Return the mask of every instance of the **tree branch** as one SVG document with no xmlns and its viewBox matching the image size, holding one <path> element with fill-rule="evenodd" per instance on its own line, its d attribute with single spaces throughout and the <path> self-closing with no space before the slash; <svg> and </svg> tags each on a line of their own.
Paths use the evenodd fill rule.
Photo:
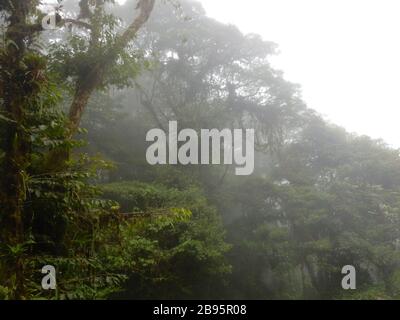
<svg viewBox="0 0 400 320">
<path fill-rule="evenodd" d="M 140 29 L 148 20 L 155 4 L 155 0 L 140 0 L 137 7 L 140 11 L 138 17 L 133 22 L 116 40 L 114 46 L 104 54 L 104 56 L 99 59 L 99 63 L 95 64 L 88 73 L 84 74 L 78 79 L 72 104 L 71 103 L 69 116 L 71 124 L 71 130 L 70 134 L 72 135 L 78 130 L 82 115 L 91 95 L 104 79 L 104 75 L 111 64 L 116 60 L 118 56 L 126 47 L 130 41 L 134 39 L 137 33 Z"/>
<path fill-rule="evenodd" d="M 67 18 L 65 19 L 63 19 L 62 22 L 63 24 L 70 23 L 71 23 L 79 27 L 84 28 L 91 30 L 92 28 L 92 26 L 90 24 L 83 21 Z"/>
</svg>

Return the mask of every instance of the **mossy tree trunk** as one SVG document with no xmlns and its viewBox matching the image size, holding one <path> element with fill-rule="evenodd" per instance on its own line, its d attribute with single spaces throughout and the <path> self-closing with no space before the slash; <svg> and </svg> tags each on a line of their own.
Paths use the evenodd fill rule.
<svg viewBox="0 0 400 320">
<path fill-rule="evenodd" d="M 14 248 L 24 243 L 23 210 L 25 195 L 24 171 L 29 164 L 29 141 L 23 126 L 24 109 L 31 94 L 25 80 L 27 70 L 23 66 L 23 58 L 26 53 L 25 34 L 19 31 L 26 25 L 27 15 L 30 1 L 22 0 L 15 0 L 11 2 L 13 8 L 8 19 L 9 24 L 5 36 L 6 45 L 2 59 L 2 86 L 4 107 L 6 114 L 9 119 L 6 123 L 6 136 L 4 140 L 5 155 L 2 182 L 2 237 L 5 244 Z M 10 270 L 9 285 L 13 286 L 14 298 L 21 299 L 24 295 L 24 275 L 22 255 L 16 252 L 14 256 L 10 257 L 15 264 L 9 266 Z"/>
</svg>

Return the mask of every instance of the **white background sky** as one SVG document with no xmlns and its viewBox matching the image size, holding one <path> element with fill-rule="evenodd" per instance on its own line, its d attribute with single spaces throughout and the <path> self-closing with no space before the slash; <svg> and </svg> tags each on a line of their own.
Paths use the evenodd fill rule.
<svg viewBox="0 0 400 320">
<path fill-rule="evenodd" d="M 369 135 L 374 138 L 382 138 L 394 147 L 400 147 L 400 0 L 199 0 L 203 3 L 208 15 L 222 22 L 235 24 L 245 33 L 258 33 L 266 40 L 275 41 L 280 47 L 281 55 L 274 59 L 274 65 L 285 72 L 286 79 L 302 85 L 304 99 L 310 107 L 324 115 L 326 119 L 344 127 L 349 131 Z"/>
</svg>

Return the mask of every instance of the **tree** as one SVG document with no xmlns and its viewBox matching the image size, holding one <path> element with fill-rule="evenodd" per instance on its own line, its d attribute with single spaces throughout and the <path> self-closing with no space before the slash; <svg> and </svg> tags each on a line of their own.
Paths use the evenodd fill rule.
<svg viewBox="0 0 400 320">
<path fill-rule="evenodd" d="M 7 27 L 4 34 L 4 46 L 0 53 L 1 72 L 0 76 L 2 121 L 5 125 L 5 137 L 3 141 L 3 149 L 5 153 L 3 161 L 1 192 L 2 214 L 1 218 L 2 232 L 2 241 L 14 246 L 24 243 L 24 235 L 22 210 L 25 199 L 25 181 L 26 171 L 29 165 L 31 143 L 27 129 L 27 115 L 38 107 L 41 95 L 45 89 L 47 81 L 45 73 L 46 63 L 40 56 L 33 53 L 28 50 L 26 40 L 35 37 L 35 29 L 31 29 L 28 19 L 33 13 L 39 1 L 19 1 L 15 0 L 3 3 L 1 8 Z M 23 267 L 21 259 L 17 258 L 15 271 L 16 293 L 17 298 L 22 296 Z"/>
<path fill-rule="evenodd" d="M 2 173 L 1 194 L 2 212 L 1 219 L 3 244 L 15 252 L 15 278 L 10 278 L 10 281 L 15 281 L 15 298 L 22 298 L 24 294 L 24 274 L 22 256 L 22 249 L 27 240 L 27 232 L 24 228 L 24 209 L 28 195 L 27 182 L 34 158 L 35 138 L 35 126 L 44 131 L 51 125 L 54 130 L 57 126 L 56 122 L 42 116 L 43 107 L 53 108 L 58 102 L 56 96 L 57 92 L 51 83 L 47 60 L 42 52 L 37 50 L 38 39 L 39 33 L 43 31 L 41 20 L 44 15 L 38 8 L 40 2 L 36 0 L 11 0 L 1 3 L 0 9 L 3 16 L 5 27 L 4 36 L 4 45 L 0 53 L 0 69 L 1 119 L 4 125 L 5 136 L 2 140 L 4 155 L 2 162 Z M 90 31 L 90 44 L 88 50 L 89 55 L 96 53 L 100 58 L 95 64 L 86 64 L 86 72 L 81 74 L 75 80 L 75 95 L 70 108 L 70 132 L 60 130 L 56 135 L 61 132 L 69 138 L 78 128 L 80 119 L 91 93 L 104 81 L 104 75 L 147 20 L 153 8 L 155 0 L 139 0 L 137 7 L 139 14 L 133 23 L 121 34 L 112 39 L 112 48 L 108 47 L 100 53 L 101 42 L 104 35 L 102 28 L 105 17 L 104 10 L 105 1 L 99 0 L 95 4 L 96 11 L 91 20 L 91 26 L 81 21 L 72 21 L 80 27 L 88 27 Z M 69 152 L 72 142 L 53 143 L 49 153 L 53 154 L 58 147 Z M 66 22 L 57 18 L 59 24 Z M 81 0 L 81 8 L 86 7 Z"/>
<path fill-rule="evenodd" d="M 105 74 L 110 71 L 110 67 L 114 65 L 130 42 L 136 37 L 137 33 L 140 29 L 148 20 L 155 4 L 155 0 L 142 0 L 138 1 L 137 7 L 139 14 L 123 33 L 110 39 L 106 37 L 107 32 L 104 28 L 104 19 L 107 18 L 104 7 L 106 1 L 96 1 L 94 14 L 89 18 L 90 32 L 89 43 L 86 52 L 86 56 L 80 57 L 85 60 L 79 74 L 75 79 L 73 100 L 70 107 L 69 114 L 71 125 L 71 134 L 75 133 L 79 126 L 81 118 L 90 97 L 94 91 L 104 85 Z M 81 10 L 80 17 L 86 17 L 87 0 L 82 0 L 80 3 Z M 87 59 L 95 56 L 95 60 Z"/>
</svg>

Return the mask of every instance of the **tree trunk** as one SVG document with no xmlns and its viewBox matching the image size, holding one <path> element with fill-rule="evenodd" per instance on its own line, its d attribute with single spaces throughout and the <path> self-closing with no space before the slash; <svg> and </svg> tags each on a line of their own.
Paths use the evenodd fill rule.
<svg viewBox="0 0 400 320">
<path fill-rule="evenodd" d="M 122 35 L 117 38 L 114 46 L 107 51 L 103 57 L 99 57 L 100 62 L 94 65 L 89 73 L 82 75 L 80 79 L 78 79 L 72 104 L 70 105 L 69 119 L 71 123 L 71 136 L 76 133 L 81 121 L 82 116 L 91 96 L 98 86 L 99 84 L 103 82 L 105 73 L 108 72 L 109 67 L 114 63 L 118 56 L 135 37 L 138 32 L 148 20 L 155 4 L 155 0 L 140 0 L 137 7 L 140 11 L 138 16 Z M 91 42 L 95 48 L 98 39 L 94 39 L 100 31 L 92 29 L 92 37 Z M 92 48 L 89 48 L 89 54 Z"/>
<path fill-rule="evenodd" d="M 17 26 L 26 25 L 26 3 L 21 0 L 17 1 L 13 1 L 13 10 L 11 15 L 8 19 L 10 23 L 5 38 L 11 42 L 7 49 L 3 63 L 3 91 L 4 107 L 10 120 L 6 124 L 4 171 L 2 182 L 2 237 L 5 243 L 11 246 L 21 245 L 24 241 L 23 218 L 23 205 L 25 200 L 24 171 L 28 165 L 28 158 L 29 142 L 23 129 L 22 123 L 24 114 L 24 105 L 26 105 L 26 96 L 30 94 L 24 91 L 24 79 L 26 70 L 22 70 L 21 63 L 26 51 L 24 40 L 24 34 L 16 31 Z M 15 282 L 14 299 L 22 299 L 24 296 L 24 265 L 22 255 L 18 254 L 15 258 L 14 265 L 10 266 L 9 272 L 15 274 Z"/>
</svg>

